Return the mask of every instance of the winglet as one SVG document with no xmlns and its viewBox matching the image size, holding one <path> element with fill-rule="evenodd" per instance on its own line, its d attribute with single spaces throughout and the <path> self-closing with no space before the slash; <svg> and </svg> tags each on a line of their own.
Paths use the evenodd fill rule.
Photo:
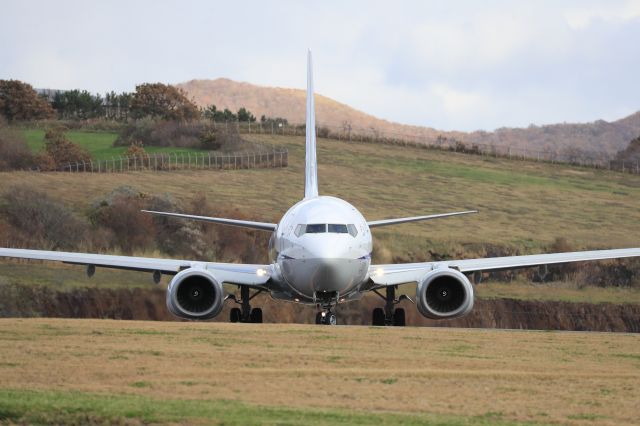
<svg viewBox="0 0 640 426">
<path fill-rule="evenodd" d="M 318 196 L 317 168 L 316 147 L 315 111 L 313 87 L 312 58 L 311 52 L 309 49 L 308 54 L 306 111 L 306 153 L 305 176 L 305 198 L 312 198 Z"/>
</svg>

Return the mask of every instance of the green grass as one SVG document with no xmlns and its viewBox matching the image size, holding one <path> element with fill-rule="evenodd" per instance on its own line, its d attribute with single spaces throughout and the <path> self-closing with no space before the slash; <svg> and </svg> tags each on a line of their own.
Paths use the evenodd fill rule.
<svg viewBox="0 0 640 426">
<path fill-rule="evenodd" d="M 135 420 L 145 423 L 163 424 L 167 423 L 196 424 L 255 425 L 273 424 L 284 425 L 329 425 L 338 424 L 361 425 L 379 424 L 386 425 L 504 425 L 542 424 L 537 423 L 502 420 L 499 415 L 458 416 L 423 413 L 411 415 L 389 412 L 365 412 L 334 409 L 299 408 L 275 406 L 263 406 L 222 399 L 206 400 L 163 399 L 137 395 L 92 393 L 73 391 L 45 391 L 10 389 L 1 389 L 0 394 L 0 422 L 35 424 L 107 424 Z M 388 407 L 393 411 L 393 400 Z"/>
<path fill-rule="evenodd" d="M 120 156 L 126 155 L 127 147 L 114 147 L 113 143 L 118 137 L 118 133 L 106 132 L 99 132 L 77 131 L 66 131 L 66 136 L 72 141 L 88 151 L 95 160 L 105 160 Z M 36 152 L 43 151 L 45 146 L 45 130 L 35 129 L 25 129 L 22 132 L 30 149 Z M 145 151 L 150 154 L 157 153 L 178 153 L 201 152 L 201 150 L 190 148 L 162 147 L 150 147 L 145 147 Z"/>
</svg>

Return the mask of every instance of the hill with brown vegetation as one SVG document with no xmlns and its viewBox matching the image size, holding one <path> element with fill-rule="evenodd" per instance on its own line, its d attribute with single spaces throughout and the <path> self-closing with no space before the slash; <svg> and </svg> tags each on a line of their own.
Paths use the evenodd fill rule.
<svg viewBox="0 0 640 426">
<path fill-rule="evenodd" d="M 363 132 L 381 134 L 397 138 L 434 140 L 439 136 L 456 139 L 471 143 L 517 147 L 531 150 L 569 152 L 581 151 L 612 154 L 626 147 L 630 140 L 640 135 L 640 111 L 619 120 L 611 122 L 600 120 L 589 123 L 566 123 L 537 126 L 533 125 L 526 128 L 501 128 L 491 132 L 481 131 L 469 132 L 447 132 L 428 127 L 412 126 L 383 120 L 322 95 L 316 95 L 316 105 L 317 123 L 334 128 L 344 128 L 350 125 L 354 132 Z M 203 106 L 214 104 L 219 108 L 228 108 L 234 112 L 244 106 L 257 116 L 282 117 L 293 123 L 303 123 L 305 119 L 305 91 L 300 89 L 265 87 L 221 78 L 214 80 L 193 80 L 179 84 L 198 105 Z"/>
</svg>

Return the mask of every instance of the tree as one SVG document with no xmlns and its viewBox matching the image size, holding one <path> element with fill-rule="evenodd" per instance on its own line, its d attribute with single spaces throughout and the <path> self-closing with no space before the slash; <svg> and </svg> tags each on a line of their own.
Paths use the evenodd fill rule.
<svg viewBox="0 0 640 426">
<path fill-rule="evenodd" d="M 245 108 L 241 107 L 238 111 L 237 115 L 238 121 L 243 122 L 255 122 L 256 120 L 255 116 Z"/>
<path fill-rule="evenodd" d="M 237 121 L 237 117 L 232 111 L 227 108 L 225 108 L 222 113 L 221 119 L 222 117 L 223 121 Z"/>
<path fill-rule="evenodd" d="M 46 99 L 40 98 L 31 85 L 17 80 L 0 80 L 0 114 L 4 115 L 9 122 L 35 120 L 55 117 L 55 113 L 51 106 Z"/>
<path fill-rule="evenodd" d="M 216 120 L 216 116 L 218 112 L 216 105 L 212 104 L 202 110 L 202 115 L 204 118 L 209 120 L 214 121 Z"/>
<path fill-rule="evenodd" d="M 102 117 L 104 114 L 105 102 L 99 94 L 93 95 L 89 92 L 85 90 L 74 89 L 69 91 L 59 91 L 54 94 L 52 104 L 53 108 L 57 111 L 60 118 L 69 119 L 85 119 Z"/>
<path fill-rule="evenodd" d="M 616 156 L 616 160 L 619 161 L 635 162 L 640 161 L 640 136 L 630 141 L 629 145 L 625 149 L 618 152 Z"/>
<path fill-rule="evenodd" d="M 131 101 L 131 113 L 132 117 L 137 118 L 149 117 L 167 120 L 188 121 L 196 119 L 200 116 L 199 110 L 195 104 L 187 98 L 185 92 L 178 88 L 160 83 L 148 83 L 136 86 L 136 91 Z"/>
</svg>

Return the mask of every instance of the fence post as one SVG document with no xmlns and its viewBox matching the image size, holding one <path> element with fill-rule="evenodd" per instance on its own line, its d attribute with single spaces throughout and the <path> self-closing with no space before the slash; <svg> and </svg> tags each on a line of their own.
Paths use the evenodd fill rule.
<svg viewBox="0 0 640 426">
<path fill-rule="evenodd" d="M 274 124 L 275 123 L 271 122 L 271 133 L 273 136 L 274 132 Z"/>
</svg>

